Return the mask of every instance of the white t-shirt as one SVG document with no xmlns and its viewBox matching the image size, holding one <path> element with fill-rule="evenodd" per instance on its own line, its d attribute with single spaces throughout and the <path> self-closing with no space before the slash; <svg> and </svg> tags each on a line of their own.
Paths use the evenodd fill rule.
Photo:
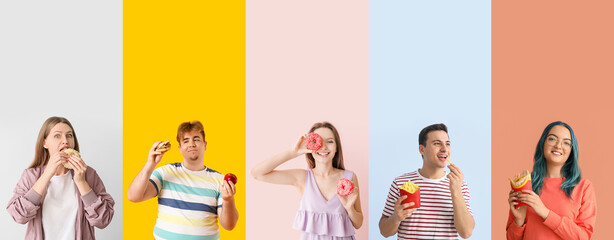
<svg viewBox="0 0 614 240">
<path fill-rule="evenodd" d="M 65 173 L 67 174 L 52 177 L 47 188 L 47 192 L 42 207 L 42 224 L 45 236 L 45 239 L 75 240 L 75 227 L 78 208 L 78 201 L 76 193 L 76 189 L 71 172 Z"/>
</svg>

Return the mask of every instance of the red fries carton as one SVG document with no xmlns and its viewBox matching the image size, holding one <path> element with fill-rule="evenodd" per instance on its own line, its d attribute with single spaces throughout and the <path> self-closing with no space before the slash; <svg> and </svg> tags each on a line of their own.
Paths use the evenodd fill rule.
<svg viewBox="0 0 614 240">
<path fill-rule="evenodd" d="M 419 208 L 420 206 L 420 190 L 418 185 L 413 183 L 409 181 L 405 183 L 399 188 L 401 197 L 404 196 L 408 196 L 404 201 L 403 199 L 402 204 L 413 202 L 414 202 L 414 205 L 404 209 L 415 208 Z"/>
</svg>

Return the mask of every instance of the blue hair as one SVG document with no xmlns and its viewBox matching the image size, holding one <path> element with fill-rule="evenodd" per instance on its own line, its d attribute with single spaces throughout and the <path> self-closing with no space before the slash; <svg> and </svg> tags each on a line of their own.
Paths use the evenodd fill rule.
<svg viewBox="0 0 614 240">
<path fill-rule="evenodd" d="M 534 193 L 540 194 L 546 174 L 547 168 L 543 150 L 546 139 L 551 129 L 557 125 L 561 125 L 567 128 L 570 132 L 572 145 L 571 152 L 569 156 L 561 170 L 561 174 L 565 179 L 560 187 L 562 191 L 564 191 L 569 198 L 571 198 L 571 194 L 576 185 L 581 181 L 581 174 L 578 162 L 578 146 L 576 137 L 571 127 L 567 124 L 561 121 L 557 121 L 549 124 L 544 130 L 537 145 L 534 157 L 534 163 L 532 177 L 532 185 Z"/>
</svg>

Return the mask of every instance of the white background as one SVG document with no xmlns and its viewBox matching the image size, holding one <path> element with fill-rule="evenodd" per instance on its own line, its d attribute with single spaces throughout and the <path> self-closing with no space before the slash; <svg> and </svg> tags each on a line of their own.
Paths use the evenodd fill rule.
<svg viewBox="0 0 614 240">
<path fill-rule="evenodd" d="M 49 116 L 62 116 L 68 118 L 72 123 L 79 141 L 81 153 L 86 163 L 97 171 L 115 202 L 115 214 L 110 225 L 103 229 L 96 229 L 97 239 L 122 239 L 122 46 L 122 1 L 111 0 L 94 2 L 85 1 L 63 2 L 0 1 L 0 144 L 3 150 L 0 155 L 2 163 L 0 178 L 0 202 L 4 208 L 12 196 L 14 188 L 23 171 L 33 160 L 35 143 L 39 129 Z M 1 210 L 0 215 L 1 239 L 24 239 L 26 226 L 14 222 L 6 210 Z"/>
</svg>

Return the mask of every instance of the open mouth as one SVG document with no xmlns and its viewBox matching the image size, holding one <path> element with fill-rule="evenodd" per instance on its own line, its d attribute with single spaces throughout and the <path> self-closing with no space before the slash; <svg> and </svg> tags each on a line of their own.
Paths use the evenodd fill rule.
<svg viewBox="0 0 614 240">
<path fill-rule="evenodd" d="M 437 158 L 441 161 L 446 161 L 448 157 L 448 155 L 437 155 Z"/>
<path fill-rule="evenodd" d="M 561 156 L 563 154 L 560 152 L 556 151 L 552 151 L 553 154 L 557 156 Z"/>
<path fill-rule="evenodd" d="M 317 155 L 322 157 L 326 157 L 331 153 L 327 152 L 325 153 L 321 152 L 317 152 Z"/>
<path fill-rule="evenodd" d="M 66 145 L 64 146 L 59 150 L 62 151 L 66 149 L 69 149 L 70 147 Z"/>
</svg>

